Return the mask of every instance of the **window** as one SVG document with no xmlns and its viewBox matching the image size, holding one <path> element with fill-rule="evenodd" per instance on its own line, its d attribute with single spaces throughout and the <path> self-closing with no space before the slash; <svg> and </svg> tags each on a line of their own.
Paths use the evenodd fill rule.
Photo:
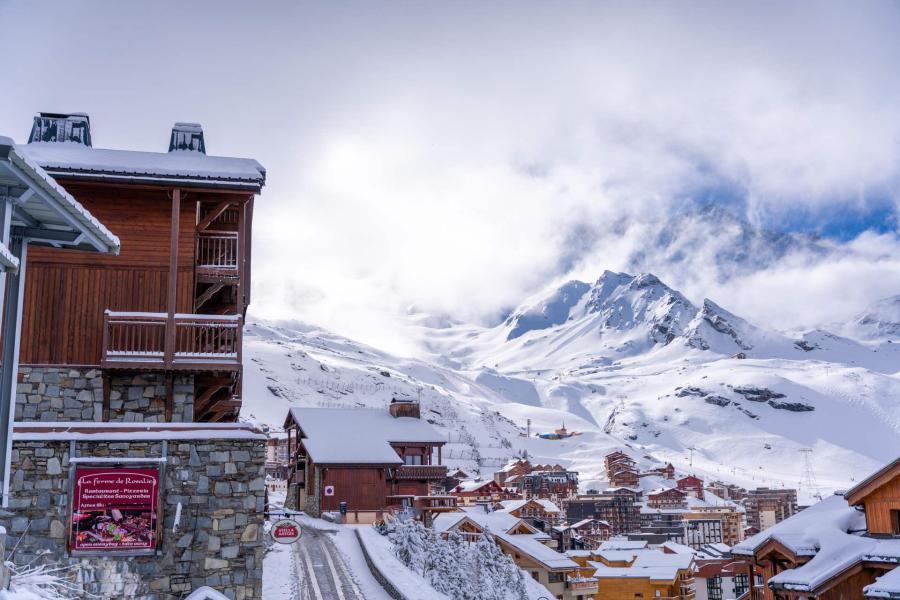
<svg viewBox="0 0 900 600">
<path fill-rule="evenodd" d="M 532 571 L 531 574 L 534 580 L 539 581 L 539 573 L 536 571 Z"/>
<path fill-rule="evenodd" d="M 422 455 L 404 455 L 404 464 L 406 465 L 415 466 L 422 465 Z"/>
<path fill-rule="evenodd" d="M 555 572 L 548 572 L 548 583 L 559 583 L 564 581 L 563 573 Z"/>
<path fill-rule="evenodd" d="M 892 534 L 896 536 L 900 534 L 900 510 L 890 510 Z"/>
<path fill-rule="evenodd" d="M 639 592 L 636 592 L 634 595 L 635 598 L 642 598 L 644 597 L 643 593 Z"/>
<path fill-rule="evenodd" d="M 721 576 L 707 578 L 707 592 L 709 600 L 722 600 L 722 587 L 721 585 L 722 581 Z"/>
<path fill-rule="evenodd" d="M 736 596 L 741 596 L 747 591 L 748 587 L 748 574 L 738 574 L 734 576 L 734 592 Z"/>
</svg>

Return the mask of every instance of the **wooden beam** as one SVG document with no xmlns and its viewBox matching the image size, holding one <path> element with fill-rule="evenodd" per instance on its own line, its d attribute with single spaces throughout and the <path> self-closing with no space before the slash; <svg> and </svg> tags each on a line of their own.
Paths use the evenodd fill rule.
<svg viewBox="0 0 900 600">
<path fill-rule="evenodd" d="M 166 375 L 166 395 L 165 418 L 165 422 L 172 422 L 174 407 L 174 376 L 171 372 Z"/>
<path fill-rule="evenodd" d="M 197 227 L 197 232 L 204 232 L 212 223 L 214 221 L 232 205 L 232 201 L 223 201 L 214 207 L 200 222 Z"/>
<path fill-rule="evenodd" d="M 206 412 L 213 396 L 222 389 L 230 385 L 232 380 L 229 378 L 220 378 L 216 380 L 213 380 L 205 390 L 196 398 L 194 403 L 195 409 L 195 415 L 200 416 Z"/>
<path fill-rule="evenodd" d="M 178 256 L 179 238 L 179 225 L 181 202 L 181 189 L 175 188 L 172 192 L 171 223 L 170 234 L 170 253 L 168 285 L 167 322 L 166 327 L 165 360 L 166 366 L 170 367 L 174 361 L 176 335 L 175 328 L 174 315 L 176 311 L 177 299 Z"/>
<path fill-rule="evenodd" d="M 241 401 L 229 399 L 227 400 L 219 400 L 215 402 L 208 408 L 206 412 L 218 413 L 221 412 L 227 412 L 241 408 Z"/>
<path fill-rule="evenodd" d="M 111 376 L 108 374 L 102 374 L 103 395 L 102 416 L 103 422 L 108 422 L 110 418 L 111 402 L 110 398 L 111 390 Z"/>
</svg>

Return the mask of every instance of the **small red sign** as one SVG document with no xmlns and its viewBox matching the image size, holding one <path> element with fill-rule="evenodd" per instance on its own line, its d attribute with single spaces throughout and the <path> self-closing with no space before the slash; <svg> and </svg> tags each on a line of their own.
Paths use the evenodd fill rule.
<svg viewBox="0 0 900 600">
<path fill-rule="evenodd" d="M 155 550 L 157 542 L 157 505 L 159 490 L 159 468 L 76 468 L 73 496 L 73 507 L 70 546 L 73 551 L 126 551 Z"/>
<path fill-rule="evenodd" d="M 300 525 L 295 521 L 291 519 L 281 519 L 272 524 L 270 535 L 275 542 L 286 544 L 293 543 L 300 539 L 302 532 Z"/>
</svg>

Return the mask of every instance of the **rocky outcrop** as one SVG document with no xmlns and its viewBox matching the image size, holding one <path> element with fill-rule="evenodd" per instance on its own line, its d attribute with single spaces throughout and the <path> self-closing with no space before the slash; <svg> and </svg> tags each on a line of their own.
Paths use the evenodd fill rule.
<svg viewBox="0 0 900 600">
<path fill-rule="evenodd" d="M 807 412 L 814 411 L 816 407 L 800 402 L 792 402 L 773 400 L 771 400 L 767 403 L 774 408 L 782 410 L 786 410 L 794 412 Z"/>
<path fill-rule="evenodd" d="M 735 393 L 741 395 L 747 400 L 755 402 L 766 402 L 775 399 L 786 398 L 785 394 L 779 393 L 764 387 L 742 386 L 737 386 L 732 388 Z"/>
</svg>

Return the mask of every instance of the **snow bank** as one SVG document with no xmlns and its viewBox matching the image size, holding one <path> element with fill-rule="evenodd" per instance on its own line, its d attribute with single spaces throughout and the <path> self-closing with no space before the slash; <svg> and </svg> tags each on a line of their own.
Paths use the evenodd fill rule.
<svg viewBox="0 0 900 600">
<path fill-rule="evenodd" d="M 377 533 L 372 527 L 356 528 L 356 534 L 363 549 L 372 565 L 387 582 L 400 594 L 407 600 L 450 600 L 448 597 L 435 591 L 426 580 L 403 565 L 394 554 L 392 547 L 388 538 Z"/>
</svg>

